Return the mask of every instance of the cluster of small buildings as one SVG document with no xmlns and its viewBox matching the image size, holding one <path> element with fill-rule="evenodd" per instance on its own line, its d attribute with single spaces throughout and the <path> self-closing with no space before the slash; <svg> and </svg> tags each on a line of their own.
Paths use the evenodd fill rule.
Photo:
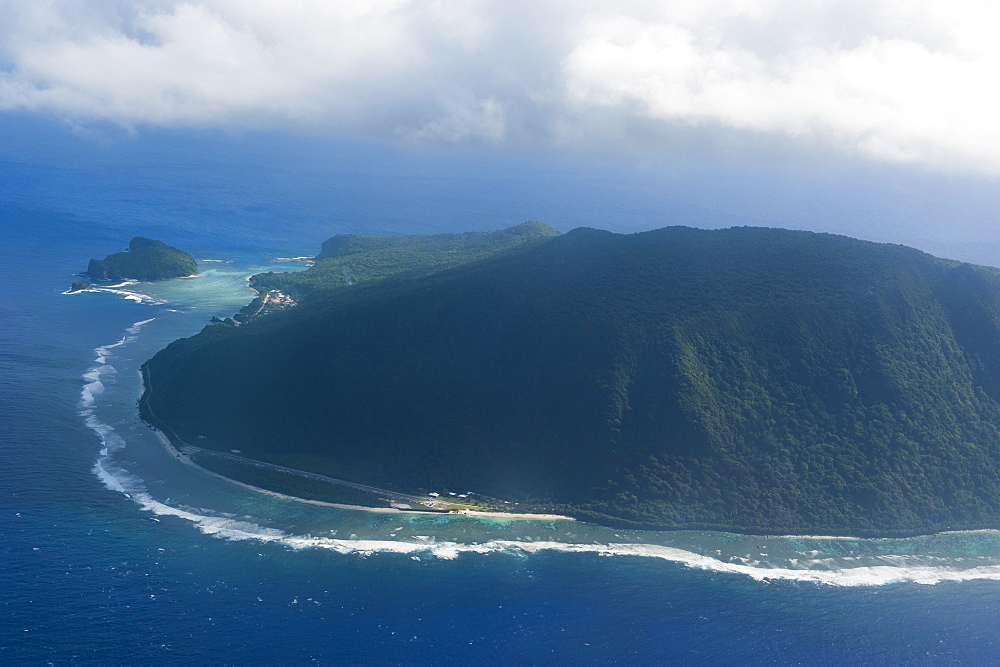
<svg viewBox="0 0 1000 667">
<path fill-rule="evenodd" d="M 293 307 L 297 305 L 297 302 L 292 299 L 289 296 L 278 290 L 269 290 L 264 296 L 262 300 L 264 306 Z"/>
</svg>

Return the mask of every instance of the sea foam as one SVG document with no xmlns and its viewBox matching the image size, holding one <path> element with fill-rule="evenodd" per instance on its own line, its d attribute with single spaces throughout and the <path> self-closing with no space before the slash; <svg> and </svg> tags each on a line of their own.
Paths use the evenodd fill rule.
<svg viewBox="0 0 1000 667">
<path fill-rule="evenodd" d="M 162 305 L 167 302 L 147 294 L 130 289 L 125 289 L 137 284 L 139 281 L 126 281 L 119 284 L 106 286 L 96 285 L 91 285 L 83 289 L 75 290 L 68 290 L 61 293 L 64 295 L 70 295 L 86 293 L 107 293 L 120 296 L 124 299 L 145 305 Z"/>
<path fill-rule="evenodd" d="M 371 539 L 344 539 L 292 534 L 273 528 L 266 528 L 248 521 L 205 515 L 171 506 L 153 499 L 146 492 L 131 496 L 143 509 L 158 515 L 174 516 L 192 522 L 200 532 L 218 538 L 236 541 L 252 540 L 270 543 L 281 543 L 293 549 L 324 549 L 342 554 L 366 557 L 381 553 L 430 556 L 440 560 L 451 560 L 463 555 L 470 556 L 492 554 L 527 557 L 544 552 L 590 555 L 602 557 L 635 557 L 657 559 L 696 569 L 744 576 L 759 582 L 789 581 L 831 586 L 859 587 L 906 583 L 927 585 L 976 580 L 1000 580 L 1000 565 L 987 565 L 962 569 L 945 565 L 919 564 L 920 558 L 901 556 L 897 558 L 913 562 L 907 565 L 889 564 L 894 558 L 886 557 L 886 565 L 819 569 L 759 566 L 725 562 L 702 554 L 667 546 L 643 544 L 581 544 L 545 541 L 492 540 L 476 544 L 449 542 Z"/>
<path fill-rule="evenodd" d="M 192 523 L 200 533 L 220 539 L 282 544 L 294 550 L 321 549 L 347 555 L 366 557 L 385 553 L 434 558 L 441 561 L 490 555 L 529 557 L 543 553 L 560 553 L 613 558 L 640 558 L 661 560 L 694 569 L 743 576 L 759 582 L 789 581 L 831 586 L 878 586 L 900 583 L 931 584 L 977 580 L 1000 580 L 1000 565 L 992 558 L 951 558 L 906 554 L 888 554 L 867 556 L 863 563 L 853 556 L 835 558 L 818 550 L 795 551 L 796 556 L 767 562 L 766 551 L 723 559 L 719 551 L 716 557 L 672 546 L 623 542 L 585 543 L 539 539 L 490 539 L 469 543 L 437 538 L 427 535 L 396 539 L 370 538 L 353 535 L 348 539 L 329 536 L 304 535 L 258 524 L 253 520 L 208 509 L 175 506 L 171 501 L 154 498 L 141 477 L 122 467 L 114 456 L 128 445 L 115 428 L 97 418 L 95 407 L 105 389 L 104 382 L 118 370 L 109 362 L 120 347 L 135 341 L 142 328 L 155 318 L 134 322 L 119 341 L 95 349 L 95 364 L 84 373 L 79 412 L 85 424 L 99 436 L 102 446 L 92 471 L 107 489 L 121 494 L 152 515 L 175 517 Z M 475 517 L 456 517 L 453 521 L 476 521 Z"/>
</svg>

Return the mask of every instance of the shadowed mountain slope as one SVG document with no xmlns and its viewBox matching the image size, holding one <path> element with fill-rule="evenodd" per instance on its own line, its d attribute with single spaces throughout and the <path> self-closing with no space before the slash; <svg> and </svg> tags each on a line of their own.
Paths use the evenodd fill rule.
<svg viewBox="0 0 1000 667">
<path fill-rule="evenodd" d="M 153 408 L 181 437 L 208 447 L 241 449 L 250 456 L 376 485 L 474 490 L 551 507 L 584 518 L 629 526 L 708 527 L 754 531 L 891 534 L 1000 524 L 1000 271 L 943 260 L 908 248 L 821 234 L 751 227 L 712 231 L 675 227 L 628 236 L 584 228 L 422 277 L 391 278 L 318 294 L 301 307 L 234 328 L 218 325 L 173 344 L 150 361 Z"/>
</svg>

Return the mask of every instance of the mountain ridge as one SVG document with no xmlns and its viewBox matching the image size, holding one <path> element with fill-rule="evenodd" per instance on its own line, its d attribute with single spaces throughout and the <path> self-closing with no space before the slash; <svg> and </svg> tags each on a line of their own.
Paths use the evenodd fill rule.
<svg viewBox="0 0 1000 667">
<path fill-rule="evenodd" d="M 149 362 L 159 380 L 151 399 L 159 415 L 186 437 L 205 435 L 210 447 L 236 446 L 256 457 L 399 489 L 423 486 L 469 487 L 606 523 L 643 527 L 722 528 L 755 532 L 906 533 L 994 525 L 1000 520 L 1000 405 L 997 401 L 1000 271 L 939 259 L 910 248 L 807 232 L 749 228 L 710 231 L 676 227 L 630 235 L 584 229 L 421 277 L 389 279 L 317 296 L 312 304 L 231 332 L 212 326 L 199 336 L 173 344 Z M 200 407 L 212 391 L 226 395 L 209 410 Z M 247 358 L 263 360 L 251 370 L 240 360 Z"/>
</svg>

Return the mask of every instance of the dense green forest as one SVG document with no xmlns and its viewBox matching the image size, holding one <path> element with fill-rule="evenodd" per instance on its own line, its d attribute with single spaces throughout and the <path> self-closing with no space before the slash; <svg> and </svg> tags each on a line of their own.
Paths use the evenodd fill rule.
<svg viewBox="0 0 1000 667">
<path fill-rule="evenodd" d="M 399 275 L 345 289 L 318 290 L 302 306 L 238 327 L 210 326 L 197 336 L 175 342 L 147 363 L 153 383 L 150 405 L 181 437 L 219 450 L 237 446 L 249 457 L 403 491 L 427 487 L 472 490 L 613 525 L 872 535 L 908 534 L 953 528 L 1000 527 L 1000 270 L 933 258 L 914 249 L 823 234 L 756 228 L 709 230 L 674 227 L 627 236 L 584 228 L 424 276 Z"/>
<path fill-rule="evenodd" d="M 85 275 L 94 280 L 110 280 L 133 279 L 147 281 L 152 281 L 193 275 L 197 273 L 197 263 L 189 254 L 159 241 L 142 237 L 134 237 L 129 244 L 128 250 L 110 255 L 103 260 L 91 259 Z"/>
<path fill-rule="evenodd" d="M 558 235 L 557 231 L 539 222 L 527 222 L 512 227 L 491 232 L 469 232 L 457 234 L 391 236 L 369 236 L 350 234 L 336 235 L 323 243 L 321 251 L 315 258 L 315 265 L 303 272 L 281 273 L 268 272 L 252 276 L 251 287 L 262 293 L 271 290 L 279 290 L 299 300 L 337 288 L 381 279 L 391 275 L 405 273 L 411 278 L 479 259 L 527 242 L 544 240 Z"/>
</svg>

